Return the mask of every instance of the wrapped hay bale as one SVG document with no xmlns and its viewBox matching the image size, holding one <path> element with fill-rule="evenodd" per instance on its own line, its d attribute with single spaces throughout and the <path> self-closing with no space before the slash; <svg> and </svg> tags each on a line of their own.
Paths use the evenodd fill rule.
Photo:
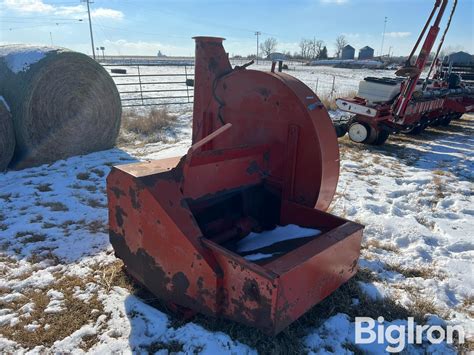
<svg viewBox="0 0 474 355">
<path fill-rule="evenodd" d="M 86 55 L 64 49 L 49 47 L 17 46 L 0 46 L 0 95 L 3 95 L 9 104 L 15 130 L 16 144 L 15 154 L 11 165 L 15 168 L 20 168 L 49 163 L 72 156 L 111 148 L 115 143 L 120 128 L 121 108 L 120 96 L 112 79 L 103 67 Z"/>
<path fill-rule="evenodd" d="M 13 156 L 14 151 L 15 147 L 15 138 L 12 120 L 8 105 L 5 101 L 1 95 L 0 98 L 0 172 L 6 170 Z"/>
</svg>

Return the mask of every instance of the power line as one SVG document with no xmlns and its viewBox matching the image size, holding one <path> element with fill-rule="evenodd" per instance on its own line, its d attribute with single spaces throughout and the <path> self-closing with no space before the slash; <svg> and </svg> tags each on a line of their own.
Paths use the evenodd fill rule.
<svg viewBox="0 0 474 355">
<path fill-rule="evenodd" d="M 384 28 L 383 33 L 381 46 L 380 57 L 384 56 L 383 55 L 384 39 L 385 39 L 386 27 L 388 18 L 389 17 L 385 16 L 384 24 Z"/>
<path fill-rule="evenodd" d="M 80 24 L 78 23 L 62 23 L 58 22 L 56 23 L 40 24 L 29 26 L 9 27 L 3 27 L 6 29 L 10 31 L 17 30 L 22 30 L 26 29 L 35 28 L 49 27 L 67 25 L 65 26 Z"/>
<path fill-rule="evenodd" d="M 256 57 L 257 64 L 258 64 L 259 52 L 259 37 L 261 34 L 261 32 L 259 31 L 257 31 L 253 34 L 255 34 L 257 40 Z"/>
<path fill-rule="evenodd" d="M 89 23 L 90 34 L 92 50 L 93 58 L 95 61 L 96 57 L 95 52 L 95 48 L 93 34 L 91 17 L 90 8 L 90 0 L 81 0 L 84 1 L 87 3 L 87 7 Z"/>
</svg>

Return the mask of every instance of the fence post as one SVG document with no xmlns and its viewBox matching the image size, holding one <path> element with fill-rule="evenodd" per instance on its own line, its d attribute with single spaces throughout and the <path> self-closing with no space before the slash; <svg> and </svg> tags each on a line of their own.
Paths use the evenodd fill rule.
<svg viewBox="0 0 474 355">
<path fill-rule="evenodd" d="M 319 78 L 317 78 L 315 89 L 315 93 L 317 94 L 319 81 Z"/>
<path fill-rule="evenodd" d="M 144 105 L 144 101 L 143 94 L 142 84 L 140 70 L 140 66 L 141 65 L 137 64 L 138 74 L 139 83 L 140 91 L 140 95 L 142 103 L 142 105 Z"/>
<path fill-rule="evenodd" d="M 187 84 L 188 79 L 187 70 L 187 65 L 184 66 L 185 72 L 185 82 L 187 94 L 187 99 L 189 104 L 190 103 L 189 92 L 189 88 Z"/>
<path fill-rule="evenodd" d="M 331 98 L 332 98 L 334 94 L 335 90 L 335 75 L 333 75 L 332 87 L 331 92 L 331 96 L 330 94 Z"/>
</svg>

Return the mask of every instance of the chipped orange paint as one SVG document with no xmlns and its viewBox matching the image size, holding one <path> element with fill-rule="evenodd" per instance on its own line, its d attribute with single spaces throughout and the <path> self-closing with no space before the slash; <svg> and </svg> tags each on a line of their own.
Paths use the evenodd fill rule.
<svg viewBox="0 0 474 355">
<path fill-rule="evenodd" d="M 228 318 L 261 329 L 269 334 L 278 333 L 348 280 L 356 272 L 363 226 L 324 212 L 333 198 L 339 174 L 339 155 L 336 135 L 328 114 L 316 95 L 300 81 L 286 74 L 231 68 L 220 38 L 196 37 L 195 97 L 193 123 L 193 145 L 184 157 L 137 163 L 114 167 L 107 179 L 110 229 L 110 238 L 117 256 L 123 260 L 130 274 L 162 300 L 206 314 Z M 321 235 L 282 244 L 284 252 L 268 259 L 251 263 L 235 251 L 235 242 L 253 230 L 263 230 L 291 223 L 322 230 Z"/>
</svg>

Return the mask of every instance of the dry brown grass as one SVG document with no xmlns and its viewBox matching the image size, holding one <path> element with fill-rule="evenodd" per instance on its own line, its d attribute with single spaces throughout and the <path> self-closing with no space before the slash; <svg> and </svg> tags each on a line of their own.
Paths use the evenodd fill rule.
<svg viewBox="0 0 474 355">
<path fill-rule="evenodd" d="M 60 212 L 64 212 L 69 211 L 69 208 L 67 206 L 60 202 L 37 202 L 36 205 L 39 206 L 47 207 L 52 211 Z"/>
<path fill-rule="evenodd" d="M 36 346 L 41 345 L 48 347 L 52 346 L 56 340 L 63 339 L 82 327 L 87 324 L 95 322 L 99 315 L 103 313 L 103 304 L 98 300 L 97 295 L 93 295 L 87 302 L 78 299 L 73 296 L 74 290 L 77 286 L 83 288 L 90 279 L 82 279 L 77 277 L 65 276 L 60 278 L 53 286 L 54 289 L 63 293 L 64 297 L 63 311 L 56 313 L 43 313 L 50 301 L 50 297 L 44 291 L 38 290 L 30 290 L 24 293 L 24 297 L 8 304 L 0 302 L 0 308 L 9 308 L 17 311 L 24 305 L 32 301 L 35 305 L 30 317 L 20 319 L 19 323 L 14 326 L 4 325 L 0 327 L 0 333 L 7 338 L 16 342 L 22 346 L 30 349 Z M 41 326 L 34 331 L 28 331 L 24 327 L 34 321 L 38 322 Z M 48 324 L 50 328 L 44 328 Z"/>
<path fill-rule="evenodd" d="M 87 228 L 89 232 L 93 234 L 102 233 L 106 233 L 108 232 L 108 228 L 107 224 L 103 221 L 99 220 L 95 220 L 87 224 Z"/>
<path fill-rule="evenodd" d="M 384 267 L 386 270 L 396 272 L 402 275 L 406 278 L 415 278 L 419 277 L 425 279 L 433 279 L 431 278 L 443 279 L 446 277 L 441 271 L 425 266 L 421 266 L 413 267 L 403 266 L 400 264 L 386 264 Z"/>
<path fill-rule="evenodd" d="M 76 175 L 76 177 L 77 179 L 82 180 L 89 180 L 90 176 L 91 175 L 87 172 L 81 172 Z"/>
<path fill-rule="evenodd" d="M 104 171 L 100 169 L 95 168 L 90 171 L 99 177 L 104 177 L 105 175 Z"/>
<path fill-rule="evenodd" d="M 336 110 L 337 108 L 336 103 L 336 99 L 342 97 L 347 97 L 351 98 L 356 96 L 358 92 L 354 91 L 348 91 L 350 92 L 342 93 L 337 93 L 332 95 L 328 94 L 323 95 L 319 96 L 320 99 L 324 106 L 329 110 Z"/>
<path fill-rule="evenodd" d="M 133 144 L 137 141 L 145 143 L 151 143 L 161 141 L 165 139 L 164 132 L 167 129 L 172 127 L 176 122 L 176 116 L 170 114 L 166 108 L 153 108 L 145 113 L 140 113 L 135 110 L 125 110 L 122 115 L 122 122 L 118 142 L 119 145 Z"/>
<path fill-rule="evenodd" d="M 36 187 L 37 190 L 41 192 L 47 192 L 52 191 L 51 186 L 51 184 L 47 183 L 45 184 L 41 184 L 37 186 Z"/>
<path fill-rule="evenodd" d="M 379 249 L 395 253 L 399 253 L 399 249 L 394 245 L 389 243 L 381 242 L 380 240 L 376 239 L 371 239 L 367 241 L 362 245 L 362 249 L 368 249 L 372 248 Z"/>
<path fill-rule="evenodd" d="M 97 199 L 91 198 L 90 198 L 86 200 L 86 204 L 91 207 L 94 208 L 106 208 L 107 206 L 106 204 Z"/>
</svg>

